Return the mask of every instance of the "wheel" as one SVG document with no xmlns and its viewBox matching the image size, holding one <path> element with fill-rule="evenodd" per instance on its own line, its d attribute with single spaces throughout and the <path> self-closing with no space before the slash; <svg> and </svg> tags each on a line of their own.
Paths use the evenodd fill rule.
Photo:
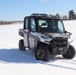
<svg viewBox="0 0 76 75">
<path fill-rule="evenodd" d="M 66 54 L 63 55 L 64 59 L 65 58 L 71 59 L 75 57 L 75 48 L 71 45 L 70 45 L 68 50 Z"/>
<path fill-rule="evenodd" d="M 24 42 L 22 38 L 19 42 L 19 50 L 24 51 L 25 49 Z"/>
<path fill-rule="evenodd" d="M 45 45 L 41 45 L 40 47 L 39 45 L 35 51 L 35 57 L 37 60 L 48 61 L 50 56 L 49 50 L 48 49 Z"/>
</svg>

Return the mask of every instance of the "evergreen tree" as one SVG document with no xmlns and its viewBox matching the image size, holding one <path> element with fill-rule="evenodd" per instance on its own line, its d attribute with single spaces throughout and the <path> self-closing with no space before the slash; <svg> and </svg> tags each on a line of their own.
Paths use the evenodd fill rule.
<svg viewBox="0 0 76 75">
<path fill-rule="evenodd" d="M 61 18 L 60 14 L 58 13 L 55 15 L 59 18 Z"/>
<path fill-rule="evenodd" d="M 69 13 L 69 19 L 71 20 L 76 19 L 76 15 L 74 11 L 75 10 L 70 10 Z"/>
</svg>

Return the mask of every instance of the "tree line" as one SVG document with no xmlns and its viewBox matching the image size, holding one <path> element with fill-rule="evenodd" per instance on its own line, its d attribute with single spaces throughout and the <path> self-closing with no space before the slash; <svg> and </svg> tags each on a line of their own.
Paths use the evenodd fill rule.
<svg viewBox="0 0 76 75">
<path fill-rule="evenodd" d="M 68 13 L 68 15 L 64 15 L 62 17 L 59 13 L 55 14 L 60 18 L 64 20 L 76 20 L 76 12 L 75 14 L 74 10 L 70 10 Z"/>
<path fill-rule="evenodd" d="M 14 22 L 8 21 L 0 21 L 0 25 L 7 24 L 12 24 Z"/>
<path fill-rule="evenodd" d="M 76 12 L 75 14 L 74 10 L 70 10 L 68 13 L 68 15 L 65 15 L 61 16 L 58 12 L 56 15 L 57 17 L 62 19 L 65 20 L 76 20 Z M 24 21 L 0 21 L 0 25 L 9 24 L 15 23 L 19 22 L 20 23 Z"/>
<path fill-rule="evenodd" d="M 10 24 L 17 23 L 22 23 L 24 21 L 0 21 L 0 25 Z"/>
</svg>

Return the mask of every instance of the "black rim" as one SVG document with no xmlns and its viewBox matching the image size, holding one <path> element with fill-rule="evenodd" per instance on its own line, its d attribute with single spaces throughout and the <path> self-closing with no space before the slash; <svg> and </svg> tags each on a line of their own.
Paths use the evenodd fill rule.
<svg viewBox="0 0 76 75">
<path fill-rule="evenodd" d="M 37 56 L 39 59 L 43 59 L 45 54 L 44 51 L 40 50 L 38 50 Z"/>
<path fill-rule="evenodd" d="M 21 40 L 19 43 L 19 44 L 21 48 Z"/>
<path fill-rule="evenodd" d="M 70 55 L 72 55 L 71 50 L 69 50 L 68 53 Z"/>
</svg>

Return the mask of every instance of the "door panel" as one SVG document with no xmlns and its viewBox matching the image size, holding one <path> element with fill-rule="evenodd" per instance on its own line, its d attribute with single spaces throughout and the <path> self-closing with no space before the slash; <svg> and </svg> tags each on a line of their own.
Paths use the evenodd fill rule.
<svg viewBox="0 0 76 75">
<path fill-rule="evenodd" d="M 24 33 L 24 46 L 28 47 L 28 40 L 27 37 L 28 39 L 27 33 L 28 35 L 28 30 L 25 30 Z"/>
<path fill-rule="evenodd" d="M 31 20 L 30 23 L 30 30 L 29 37 L 29 41 L 30 49 L 33 50 L 34 50 L 35 39 L 35 35 L 34 35 L 36 31 L 36 24 L 34 18 L 29 19 Z"/>
<path fill-rule="evenodd" d="M 27 16 L 24 20 L 24 45 L 25 47 L 29 47 L 28 38 L 28 28 L 29 22 L 28 24 L 29 20 Z"/>
</svg>

